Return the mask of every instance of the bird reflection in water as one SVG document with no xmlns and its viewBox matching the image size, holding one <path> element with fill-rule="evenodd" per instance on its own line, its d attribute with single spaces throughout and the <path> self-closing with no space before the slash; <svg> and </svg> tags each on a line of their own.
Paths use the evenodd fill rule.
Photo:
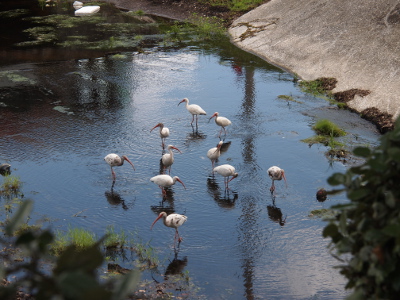
<svg viewBox="0 0 400 300">
<path fill-rule="evenodd" d="M 210 177 L 207 178 L 207 184 L 208 192 L 213 198 L 219 206 L 223 208 L 230 209 L 234 208 L 235 204 L 235 202 L 238 198 L 238 193 L 236 192 L 225 189 L 222 195 L 221 190 L 214 176 Z"/>
<path fill-rule="evenodd" d="M 273 197 L 273 204 L 267 206 L 267 209 L 270 220 L 277 223 L 281 226 L 284 226 L 286 221 L 286 219 L 287 215 L 283 220 L 283 215 L 281 209 L 275 206 L 275 197 Z"/>
<path fill-rule="evenodd" d="M 166 280 L 168 280 L 168 276 L 175 275 L 181 275 L 184 269 L 187 265 L 188 261 L 187 256 L 183 257 L 182 259 L 178 259 L 178 254 L 179 250 L 175 250 L 174 259 L 170 262 L 165 271 L 164 278 Z"/>
<path fill-rule="evenodd" d="M 119 193 L 114 191 L 114 185 L 115 181 L 113 181 L 112 186 L 110 191 L 106 191 L 105 194 L 107 201 L 110 205 L 116 207 L 120 205 L 121 205 L 124 210 L 128 210 L 129 208 L 126 204 L 124 199 L 121 197 Z"/>
</svg>

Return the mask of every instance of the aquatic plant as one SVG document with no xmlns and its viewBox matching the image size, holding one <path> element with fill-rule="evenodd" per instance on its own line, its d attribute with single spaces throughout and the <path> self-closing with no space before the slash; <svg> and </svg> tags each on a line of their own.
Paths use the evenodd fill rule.
<svg viewBox="0 0 400 300">
<path fill-rule="evenodd" d="M 123 230 L 118 233 L 115 232 L 114 226 L 111 225 L 106 228 L 106 235 L 104 241 L 104 247 L 109 248 L 107 249 L 114 248 L 122 248 L 127 242 L 127 236 Z"/>
<path fill-rule="evenodd" d="M 316 133 L 320 135 L 337 137 L 346 135 L 345 131 L 339 128 L 336 124 L 329 120 L 325 119 L 320 119 L 314 124 L 313 129 Z"/>
<path fill-rule="evenodd" d="M 295 100 L 293 96 L 285 95 L 278 95 L 277 98 L 280 99 L 281 99 L 293 102 L 299 103 L 303 103 L 303 102 L 296 100 Z"/>
<path fill-rule="evenodd" d="M 23 185 L 18 176 L 8 175 L 3 177 L 4 179 L 2 184 L 0 187 L 0 197 L 4 197 L 5 198 L 10 199 L 14 197 L 22 196 L 22 191 L 21 193 L 22 185 Z"/>
<path fill-rule="evenodd" d="M 88 248 L 93 246 L 96 242 L 96 238 L 95 234 L 87 230 L 80 228 L 73 228 L 69 227 L 66 233 L 60 230 L 56 231 L 55 241 L 51 245 L 51 250 L 54 255 L 60 255 L 72 244 L 77 251 L 81 251 Z"/>
</svg>

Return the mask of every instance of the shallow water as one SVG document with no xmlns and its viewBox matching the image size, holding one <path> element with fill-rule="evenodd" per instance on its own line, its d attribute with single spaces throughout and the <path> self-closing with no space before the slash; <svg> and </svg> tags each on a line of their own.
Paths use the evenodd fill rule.
<svg viewBox="0 0 400 300">
<path fill-rule="evenodd" d="M 179 230 L 183 239 L 177 258 L 187 260 L 184 268 L 205 299 L 342 299 L 345 295 L 343 278 L 332 266 L 339 264 L 329 254 L 326 247 L 329 241 L 322 238 L 323 221 L 309 216 L 310 211 L 346 201 L 345 195 L 334 196 L 322 203 L 316 201 L 315 194 L 320 187 L 330 188 L 325 181 L 331 173 L 346 171 L 347 163 L 329 160 L 325 155 L 326 147 L 315 145 L 311 147 L 300 141 L 314 135 L 311 126 L 317 118 L 329 118 L 347 131 L 346 142 L 375 146 L 379 137 L 375 128 L 356 114 L 337 110 L 325 101 L 302 93 L 289 74 L 231 46 L 212 47 L 207 50 L 193 46 L 177 50 L 149 49 L 143 53 L 127 52 L 122 55 L 44 63 L 30 63 L 8 66 L 6 71 L 30 79 L 13 87 L 8 82 L 1 92 L 0 161 L 12 164 L 12 174 L 22 179 L 25 197 L 36 200 L 33 220 L 47 216 L 53 219 L 51 226 L 56 229 L 65 229 L 69 226 L 82 227 L 103 235 L 107 226 L 112 225 L 127 232 L 135 232 L 157 250 L 162 263 L 159 269 L 163 271 L 174 257 L 173 230 L 157 223 L 151 232 L 149 227 L 160 211 L 184 213 L 189 219 Z M 157 130 L 149 130 L 159 122 L 163 122 L 172 132 L 166 142 L 179 148 L 183 154 L 176 153 L 171 175 L 178 175 L 186 186 L 186 190 L 177 182 L 164 201 L 160 190 L 149 178 L 160 173 L 161 143 Z M 209 117 L 216 111 L 233 121 L 223 141 L 228 144 L 217 163 L 234 165 L 240 177 L 230 182 L 231 191 L 225 191 L 223 178 L 211 174 L 211 164 L 205 153 L 219 142 L 219 128 Z M 128 156 L 135 165 L 136 171 L 128 164 L 115 168 L 117 178 L 113 189 L 110 168 L 103 160 L 104 156 L 112 152 Z M 208 116 L 199 116 L 198 131 L 190 125 L 191 117 L 183 105 L 177 105 L 185 96 L 206 110 Z M 288 185 L 278 181 L 274 198 L 269 191 L 271 183 L 266 171 L 273 164 L 285 169 Z M 278 99 L 277 95 L 292 95 L 298 103 Z M 125 267 L 132 267 L 132 262 L 120 262 Z M 161 273 L 152 276 L 162 281 Z"/>
</svg>

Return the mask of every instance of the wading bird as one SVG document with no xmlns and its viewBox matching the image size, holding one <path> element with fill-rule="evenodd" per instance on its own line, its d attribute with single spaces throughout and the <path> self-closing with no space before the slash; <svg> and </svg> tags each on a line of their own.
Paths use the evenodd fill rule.
<svg viewBox="0 0 400 300">
<path fill-rule="evenodd" d="M 220 175 L 224 177 L 225 189 L 229 189 L 228 184 L 231 181 L 237 177 L 238 177 L 238 173 L 236 173 L 235 168 L 231 165 L 227 164 L 223 164 L 225 165 L 218 166 L 213 169 L 213 172 L 217 172 Z M 232 177 L 230 180 L 229 177 L 232 176 Z"/>
<path fill-rule="evenodd" d="M 214 116 L 215 118 L 215 122 L 219 127 L 220 125 L 221 129 L 218 137 L 220 137 L 222 132 L 223 129 L 226 136 L 226 127 L 230 125 L 231 125 L 231 121 L 228 118 L 220 116 L 222 117 L 220 117 L 218 112 L 216 112 L 210 117 L 209 122 Z"/>
<path fill-rule="evenodd" d="M 128 157 L 124 155 L 122 156 L 116 155 L 118 154 L 111 153 L 104 157 L 104 159 L 106 162 L 111 168 L 111 170 L 114 182 L 116 179 L 116 177 L 113 167 L 118 166 L 122 166 L 125 160 L 132 165 L 132 166 L 135 171 L 135 168 L 133 164 L 128 158 Z"/>
<path fill-rule="evenodd" d="M 195 117 L 196 115 L 196 127 L 198 127 L 198 115 L 206 115 L 206 113 L 200 106 L 195 104 L 190 104 L 189 106 L 189 99 L 187 98 L 185 98 L 179 102 L 178 105 L 184 102 L 186 102 L 186 108 L 192 115 L 192 120 L 191 125 L 192 125 Z"/>
<path fill-rule="evenodd" d="M 284 170 L 276 166 L 271 166 L 267 171 L 269 176 L 272 180 L 272 184 L 270 189 L 271 193 L 273 193 L 275 189 L 274 181 L 277 180 L 282 180 L 282 177 L 284 180 L 287 187 L 287 184 Z"/>
<path fill-rule="evenodd" d="M 177 238 L 179 244 L 182 240 L 182 239 L 179 235 L 178 231 L 178 227 L 182 225 L 187 221 L 187 217 L 183 215 L 174 213 L 169 215 L 168 216 L 166 212 L 161 212 L 159 215 L 152 224 L 150 229 L 152 229 L 154 225 L 159 219 L 163 218 L 163 222 L 165 226 L 175 229 L 174 244 L 175 245 Z"/>
<path fill-rule="evenodd" d="M 166 196 L 166 192 L 164 188 L 170 187 L 176 183 L 176 181 L 180 182 L 186 190 L 186 188 L 184 184 L 180 179 L 178 176 L 171 177 L 170 175 L 163 174 L 152 177 L 150 180 L 151 181 L 157 184 L 161 189 L 164 196 Z"/>
<path fill-rule="evenodd" d="M 154 129 L 158 127 L 159 127 L 159 133 L 162 143 L 162 147 L 164 150 L 165 144 L 165 140 L 170 134 L 169 129 L 166 127 L 165 127 L 163 123 L 159 123 L 151 129 L 150 132 Z"/>
<path fill-rule="evenodd" d="M 180 152 L 181 154 L 181 151 L 177 148 L 172 145 L 168 145 L 167 150 L 170 153 L 167 153 L 163 154 L 162 159 L 162 163 L 164 167 L 169 169 L 169 173 L 170 173 L 171 167 L 174 161 L 174 155 L 172 149 L 174 149 Z"/>
<path fill-rule="evenodd" d="M 223 141 L 220 141 L 217 146 L 212 148 L 208 150 L 207 155 L 207 157 L 211 160 L 212 164 L 212 168 L 214 168 L 215 162 L 220 156 L 221 155 L 221 151 L 220 150 L 223 143 Z"/>
</svg>

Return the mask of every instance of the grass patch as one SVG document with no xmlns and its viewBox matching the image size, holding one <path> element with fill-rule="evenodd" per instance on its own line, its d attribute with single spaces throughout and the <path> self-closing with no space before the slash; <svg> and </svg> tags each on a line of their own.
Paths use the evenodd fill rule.
<svg viewBox="0 0 400 300">
<path fill-rule="evenodd" d="M 223 20 L 216 17 L 205 17 L 195 13 L 187 21 L 195 25 L 195 33 L 202 39 L 208 39 L 206 40 L 224 38 L 227 36 L 227 31 L 224 25 Z"/>
<path fill-rule="evenodd" d="M 22 187 L 22 183 L 19 178 L 18 176 L 8 175 L 4 176 L 4 180 L 3 183 L 0 187 L 0 197 L 4 197 L 5 198 L 10 199 L 14 197 L 23 196 L 21 191 Z"/>
<path fill-rule="evenodd" d="M 126 234 L 122 231 L 120 233 L 116 233 L 114 227 L 115 226 L 108 226 L 106 229 L 106 237 L 104 241 L 104 245 L 106 249 L 112 249 L 121 248 L 125 246 L 127 242 L 127 238 Z"/>
<path fill-rule="evenodd" d="M 346 132 L 340 128 L 334 123 L 326 119 L 321 119 L 317 121 L 313 127 L 313 129 L 318 135 L 329 136 L 338 137 L 346 135 Z"/>
<path fill-rule="evenodd" d="M 55 241 L 51 245 L 51 252 L 57 256 L 63 253 L 69 245 L 74 245 L 78 251 L 84 250 L 91 246 L 92 246 L 97 242 L 95 234 L 87 230 L 79 228 L 69 228 L 66 233 L 61 231 L 56 231 Z"/>
<path fill-rule="evenodd" d="M 200 0 L 201 3 L 205 3 L 215 7 L 225 8 L 231 11 L 236 12 L 243 12 L 248 11 L 260 5 L 265 2 L 267 1 L 264 0 Z"/>
</svg>

